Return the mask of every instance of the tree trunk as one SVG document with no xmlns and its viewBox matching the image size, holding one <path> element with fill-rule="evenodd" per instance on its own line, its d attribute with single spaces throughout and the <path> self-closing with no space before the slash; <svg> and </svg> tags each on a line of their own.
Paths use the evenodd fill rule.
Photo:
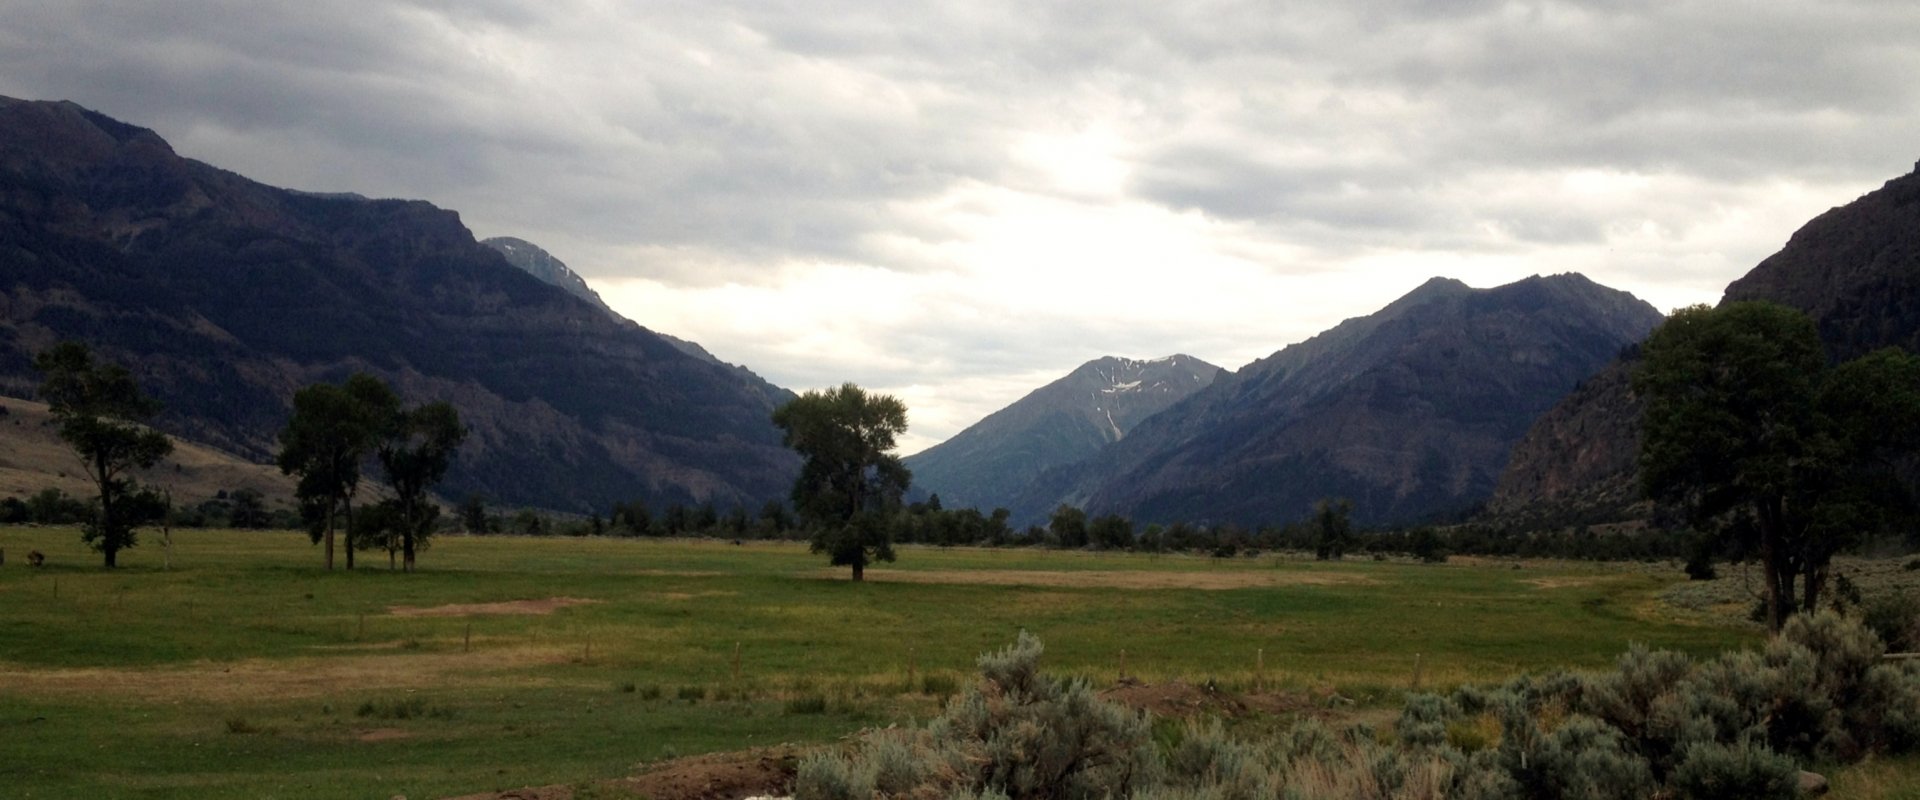
<svg viewBox="0 0 1920 800">
<path fill-rule="evenodd" d="M 863 576 L 864 570 L 864 564 L 858 563 L 852 564 L 852 580 L 855 582 L 862 582 L 864 578 Z"/>
<path fill-rule="evenodd" d="M 406 523 L 407 527 L 403 532 L 402 544 L 403 548 L 403 570 L 409 573 L 413 572 L 415 568 L 416 557 L 414 535 L 410 518 Z"/>
<path fill-rule="evenodd" d="M 355 541 L 353 513 L 350 496 L 345 499 L 345 506 L 346 527 L 344 540 L 345 550 L 345 565 L 348 570 L 354 569 L 355 561 Z"/>
<path fill-rule="evenodd" d="M 1781 565 L 1785 557 L 1781 546 L 1777 506 L 1763 501 L 1756 510 L 1761 538 L 1760 549 L 1766 596 L 1766 616 L 1770 633 L 1777 633 L 1784 625 L 1784 607 L 1781 582 Z"/>
<path fill-rule="evenodd" d="M 324 543 L 323 547 L 325 568 L 330 571 L 334 568 L 334 557 L 335 539 L 334 535 L 335 523 L 335 510 L 332 502 L 328 501 L 326 525 L 323 537 Z"/>
</svg>

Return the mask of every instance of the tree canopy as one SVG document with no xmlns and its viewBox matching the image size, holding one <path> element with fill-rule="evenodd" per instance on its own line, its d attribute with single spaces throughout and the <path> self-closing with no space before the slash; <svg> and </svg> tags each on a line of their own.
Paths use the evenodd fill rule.
<svg viewBox="0 0 1920 800">
<path fill-rule="evenodd" d="M 1719 532 L 1757 550 L 1763 564 L 1770 626 L 1777 631 L 1796 607 L 1815 611 L 1832 556 L 1864 533 L 1881 527 L 1908 503 L 1893 459 L 1920 440 L 1920 357 L 1892 348 L 1830 368 L 1813 322 L 1797 311 L 1766 302 L 1739 302 L 1716 308 L 1697 306 L 1680 310 L 1647 340 L 1633 386 L 1648 398 L 1640 460 L 1644 488 L 1652 498 L 1679 507 L 1694 526 Z"/>
<path fill-rule="evenodd" d="M 45 376 L 40 392 L 59 424 L 59 435 L 74 451 L 97 490 L 97 504 L 83 530 L 82 539 L 103 554 L 105 567 L 116 567 L 118 550 L 136 545 L 136 527 L 163 517 L 167 504 L 155 494 L 142 490 L 126 472 L 131 469 L 151 467 L 174 449 L 170 439 L 141 423 L 159 411 L 158 403 L 142 393 L 129 371 L 119 365 L 95 361 L 90 350 L 80 342 L 63 342 L 36 356 L 35 365 Z"/>
<path fill-rule="evenodd" d="M 427 544 L 441 510 L 430 498 L 431 487 L 442 479 L 451 466 L 454 455 L 467 433 L 456 410 L 447 402 L 433 402 L 410 409 L 397 410 L 380 425 L 376 455 L 394 497 L 383 503 L 383 532 L 392 538 L 388 544 L 389 552 L 399 550 L 406 571 L 415 569 L 417 552 Z"/>
<path fill-rule="evenodd" d="M 894 451 L 896 438 L 907 429 L 906 408 L 898 398 L 870 393 L 848 382 L 833 390 L 806 393 L 775 410 L 772 422 L 784 431 L 784 443 L 804 457 L 803 467 L 790 496 L 800 516 L 815 527 L 812 550 L 829 553 L 832 565 L 851 567 L 854 581 L 862 580 L 865 567 L 874 560 L 892 561 L 891 537 L 881 513 L 898 507 L 912 477 Z"/>
<path fill-rule="evenodd" d="M 383 381 L 364 373 L 356 373 L 340 385 L 314 384 L 295 393 L 292 414 L 278 438 L 282 447 L 275 460 L 283 473 L 301 475 L 295 492 L 304 507 L 313 512 L 315 540 L 323 543 L 325 567 L 333 568 L 335 547 L 334 536 L 336 515 L 346 515 L 346 566 L 352 569 L 356 546 L 352 504 L 362 475 L 361 465 L 399 409 L 399 398 Z"/>
</svg>

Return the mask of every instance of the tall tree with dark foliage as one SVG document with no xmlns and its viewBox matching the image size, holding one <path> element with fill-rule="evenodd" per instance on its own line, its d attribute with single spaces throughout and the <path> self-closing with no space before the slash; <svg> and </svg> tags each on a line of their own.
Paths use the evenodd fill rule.
<svg viewBox="0 0 1920 800">
<path fill-rule="evenodd" d="M 65 341 L 37 355 L 34 365 L 46 376 L 39 390 L 59 425 L 59 436 L 74 450 L 98 493 L 96 507 L 83 529 L 83 540 L 103 554 L 105 567 L 116 567 L 119 550 L 136 545 L 136 528 L 165 514 L 165 502 L 149 491 L 142 491 L 127 473 L 130 469 L 151 467 L 173 450 L 170 439 L 141 423 L 159 411 L 157 403 L 143 394 L 129 371 L 119 365 L 96 362 L 85 344 Z"/>
<path fill-rule="evenodd" d="M 1681 309 L 1648 340 L 1634 386 L 1648 397 L 1640 459 L 1643 485 L 1651 497 L 1681 508 L 1695 526 L 1738 538 L 1758 552 L 1763 563 L 1769 624 L 1776 632 L 1796 610 L 1816 611 L 1833 555 L 1910 505 L 1895 461 L 1920 441 L 1920 358 L 1892 347 L 1831 368 L 1812 322 L 1798 311 L 1761 300 Z"/>
<path fill-rule="evenodd" d="M 894 451 L 896 437 L 907 430 L 906 407 L 895 397 L 868 393 L 855 384 L 847 383 L 836 389 L 806 393 L 774 411 L 773 423 L 784 431 L 784 442 L 806 459 L 790 496 L 796 509 L 814 528 L 812 551 L 829 553 L 831 565 L 852 567 L 852 580 L 862 581 L 865 567 L 874 560 L 894 561 L 890 531 L 885 514 L 898 507 L 912 477 Z"/>
</svg>

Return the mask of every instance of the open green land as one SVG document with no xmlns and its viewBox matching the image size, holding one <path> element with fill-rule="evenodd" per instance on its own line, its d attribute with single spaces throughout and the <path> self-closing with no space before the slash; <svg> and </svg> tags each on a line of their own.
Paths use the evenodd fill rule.
<svg viewBox="0 0 1920 800">
<path fill-rule="evenodd" d="M 934 713 L 938 696 L 969 676 L 974 657 L 1030 629 L 1047 643 L 1049 669 L 1109 683 L 1125 672 L 1149 682 L 1180 680 L 1353 698 L 1362 706 L 1393 707 L 1418 670 L 1424 687 L 1502 680 L 1520 672 L 1604 667 L 1632 641 L 1701 654 L 1758 644 L 1759 633 L 1669 611 L 1658 599 L 1679 572 L 1599 565 L 1482 563 L 1422 564 L 912 548 L 856 586 L 800 545 L 603 539 L 442 538 L 423 556 L 420 574 L 389 573 L 384 558 L 362 558 L 360 571 L 327 573 L 304 535 L 281 532 L 178 531 L 169 571 L 153 535 L 109 573 L 66 529 L 0 529 L 0 785 L 15 797 L 427 797 L 620 776 L 659 758 L 785 742 L 830 741 L 863 726 Z M 1878 764 L 1866 779 L 1898 781 L 1909 765 Z M 26 568 L 27 550 L 46 552 L 50 566 Z"/>
</svg>

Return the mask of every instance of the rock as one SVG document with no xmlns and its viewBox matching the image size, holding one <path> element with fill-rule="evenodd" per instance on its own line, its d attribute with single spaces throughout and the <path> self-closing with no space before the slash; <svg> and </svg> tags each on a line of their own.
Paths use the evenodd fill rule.
<svg viewBox="0 0 1920 800">
<path fill-rule="evenodd" d="M 1806 771 L 1800 771 L 1798 777 L 1798 783 L 1799 793 L 1803 796 L 1816 796 L 1826 794 L 1830 788 L 1828 779 L 1817 773 Z"/>
</svg>

